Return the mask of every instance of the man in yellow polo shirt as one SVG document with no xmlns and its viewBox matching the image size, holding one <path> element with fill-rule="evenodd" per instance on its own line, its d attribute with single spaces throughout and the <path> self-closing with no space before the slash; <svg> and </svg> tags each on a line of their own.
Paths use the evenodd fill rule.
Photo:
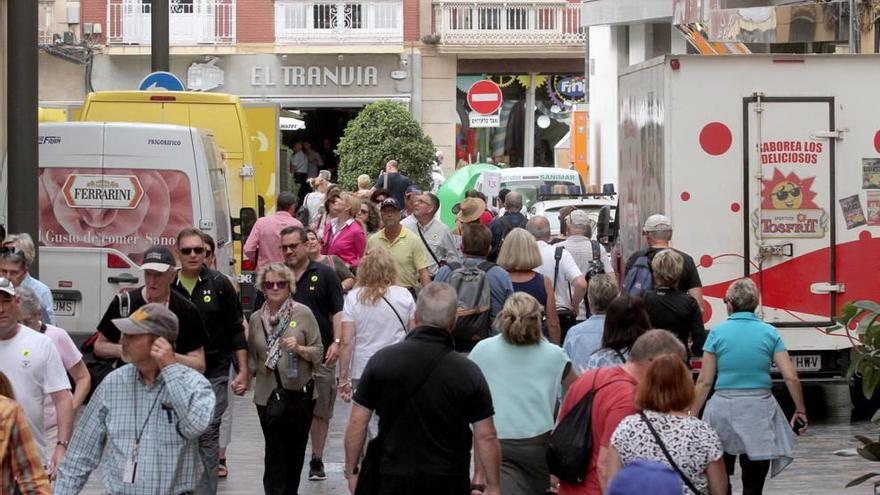
<svg viewBox="0 0 880 495">
<path fill-rule="evenodd" d="M 430 283 L 430 276 L 428 270 L 429 262 L 423 245 L 418 236 L 401 225 L 400 206 L 394 198 L 386 198 L 379 206 L 384 227 L 369 238 L 367 244 L 367 253 L 379 247 L 387 249 L 390 253 L 395 263 L 398 273 L 396 284 L 409 290 L 415 297 L 416 288 L 419 283 L 423 287 Z"/>
</svg>

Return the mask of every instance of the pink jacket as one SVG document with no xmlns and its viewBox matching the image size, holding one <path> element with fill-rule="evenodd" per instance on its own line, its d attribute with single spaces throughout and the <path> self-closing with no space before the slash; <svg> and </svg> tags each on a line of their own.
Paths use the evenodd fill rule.
<svg viewBox="0 0 880 495">
<path fill-rule="evenodd" d="M 352 219 L 349 223 L 341 228 L 335 235 L 332 232 L 332 221 L 326 222 L 324 230 L 324 242 L 322 254 L 329 255 L 336 255 L 345 262 L 348 266 L 353 267 L 358 266 L 365 253 L 366 245 L 366 237 L 361 225 L 358 221 Z"/>
</svg>

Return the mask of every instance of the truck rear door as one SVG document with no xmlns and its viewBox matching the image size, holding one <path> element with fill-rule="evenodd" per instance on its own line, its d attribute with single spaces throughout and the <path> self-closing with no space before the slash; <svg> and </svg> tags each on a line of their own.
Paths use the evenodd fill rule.
<svg viewBox="0 0 880 495">
<path fill-rule="evenodd" d="M 744 204 L 745 274 L 755 279 L 761 294 L 760 316 L 777 327 L 817 327 L 831 324 L 836 304 L 835 244 L 835 207 L 837 203 L 834 190 L 835 142 L 832 137 L 835 124 L 834 97 L 776 97 L 757 94 L 743 100 L 744 144 Z"/>
</svg>

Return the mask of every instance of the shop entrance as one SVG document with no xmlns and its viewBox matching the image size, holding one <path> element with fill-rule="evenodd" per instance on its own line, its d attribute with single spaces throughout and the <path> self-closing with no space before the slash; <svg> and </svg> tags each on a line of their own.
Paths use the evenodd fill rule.
<svg viewBox="0 0 880 495">
<path fill-rule="evenodd" d="M 320 170 L 330 170 L 333 182 L 337 182 L 339 158 L 334 152 L 340 140 L 349 121 L 358 115 L 362 107 L 340 108 L 326 108 L 284 107 L 282 114 L 287 125 L 282 125 L 282 142 L 285 148 L 291 151 L 285 154 L 292 159 L 295 143 L 309 143 L 314 151 L 321 155 L 321 163 Z M 291 170 L 287 166 L 281 169 Z M 286 155 L 282 152 L 282 159 Z M 301 199 L 305 194 L 300 194 Z"/>
</svg>

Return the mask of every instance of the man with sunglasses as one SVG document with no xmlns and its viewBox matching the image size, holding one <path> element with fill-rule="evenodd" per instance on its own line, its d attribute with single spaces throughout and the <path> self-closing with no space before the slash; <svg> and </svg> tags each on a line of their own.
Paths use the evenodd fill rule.
<svg viewBox="0 0 880 495">
<path fill-rule="evenodd" d="M 315 366 L 313 375 L 317 394 L 317 399 L 314 409 L 311 430 L 312 457 L 310 463 L 309 480 L 314 481 L 326 480 L 326 475 L 322 458 L 337 393 L 336 368 L 342 332 L 342 313 L 344 302 L 342 286 L 335 270 L 324 264 L 311 260 L 309 256 L 307 231 L 298 227 L 288 227 L 281 231 L 281 249 L 284 254 L 285 264 L 293 271 L 296 282 L 293 298 L 296 302 L 309 307 L 317 321 L 325 354 L 323 363 Z"/>
<path fill-rule="evenodd" d="M 51 290 L 43 283 L 29 274 L 28 266 L 29 262 L 24 252 L 17 247 L 13 246 L 7 246 L 0 249 L 0 276 L 9 279 L 15 287 L 23 286 L 33 291 L 41 303 L 43 315 L 43 321 L 48 324 L 55 324 L 54 304 Z"/>
<path fill-rule="evenodd" d="M 649 247 L 636 252 L 627 260 L 624 275 L 632 268 L 640 257 L 647 257 L 650 265 L 655 255 L 661 251 L 670 247 L 670 242 L 674 228 L 672 222 L 666 215 L 659 214 L 649 216 L 643 227 L 643 232 Z M 703 309 L 702 284 L 694 261 L 691 256 L 676 249 L 672 249 L 684 258 L 683 270 L 678 285 L 678 290 L 689 293 L 699 304 L 699 308 Z"/>
<path fill-rule="evenodd" d="M 209 428 L 199 437 L 199 452 L 204 469 L 198 483 L 198 493 L 217 493 L 219 466 L 219 430 L 222 414 L 228 404 L 229 369 L 233 353 L 238 364 L 238 373 L 232 384 L 233 391 L 240 396 L 246 392 L 249 382 L 247 363 L 247 342 L 245 336 L 241 309 L 235 289 L 227 277 L 223 274 L 206 266 L 207 252 L 202 231 L 194 228 L 187 228 L 178 233 L 176 246 L 181 267 L 172 285 L 172 290 L 190 301 L 198 309 L 208 335 L 208 341 L 205 347 L 205 376 L 209 381 L 216 397 L 215 409 Z"/>
</svg>

